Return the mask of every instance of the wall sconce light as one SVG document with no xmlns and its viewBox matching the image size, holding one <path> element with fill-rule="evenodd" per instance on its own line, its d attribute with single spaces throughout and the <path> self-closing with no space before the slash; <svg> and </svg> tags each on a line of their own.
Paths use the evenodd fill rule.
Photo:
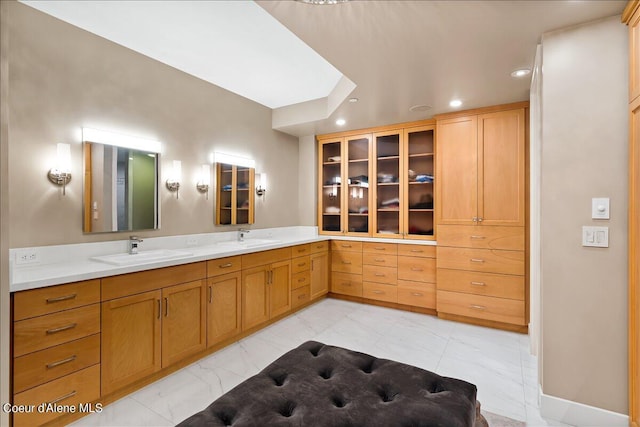
<svg viewBox="0 0 640 427">
<path fill-rule="evenodd" d="M 63 195 L 66 195 L 66 185 L 70 182 L 71 178 L 70 168 L 71 164 L 70 148 L 70 144 L 58 143 L 57 146 L 57 157 L 55 166 L 48 172 L 48 177 L 50 181 L 57 185 L 62 186 L 63 190 Z"/>
<path fill-rule="evenodd" d="M 259 174 L 255 174 L 257 175 L 256 179 L 257 183 L 256 190 L 256 194 L 260 197 L 264 195 L 267 189 L 267 174 L 263 172 L 263 173 Z"/>
<path fill-rule="evenodd" d="M 203 164 L 201 170 L 201 175 L 199 180 L 196 185 L 198 191 L 202 193 L 206 193 L 206 198 L 208 201 L 208 197 L 209 187 L 210 183 L 211 169 L 209 164 Z"/>
<path fill-rule="evenodd" d="M 171 192 L 176 191 L 176 198 L 179 198 L 179 192 L 181 176 L 181 161 L 177 160 L 173 160 L 173 168 L 166 182 L 166 186 Z"/>
</svg>

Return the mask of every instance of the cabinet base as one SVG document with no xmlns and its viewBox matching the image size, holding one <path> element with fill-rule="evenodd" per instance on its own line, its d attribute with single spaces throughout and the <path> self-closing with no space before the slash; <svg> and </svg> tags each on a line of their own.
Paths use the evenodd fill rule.
<svg viewBox="0 0 640 427">
<path fill-rule="evenodd" d="M 438 315 L 435 309 L 424 308 L 420 307 L 412 306 L 390 302 L 387 302 L 369 299 L 361 297 L 352 296 L 334 293 L 330 293 L 327 295 L 331 298 L 361 303 L 389 308 L 392 308 L 401 310 L 414 312 L 423 314 Z"/>
<path fill-rule="evenodd" d="M 517 325 L 493 321 L 462 316 L 451 314 L 439 312 L 438 311 L 437 316 L 444 320 L 449 320 L 464 323 L 480 326 L 520 333 L 527 334 L 528 332 L 528 326 Z"/>
</svg>

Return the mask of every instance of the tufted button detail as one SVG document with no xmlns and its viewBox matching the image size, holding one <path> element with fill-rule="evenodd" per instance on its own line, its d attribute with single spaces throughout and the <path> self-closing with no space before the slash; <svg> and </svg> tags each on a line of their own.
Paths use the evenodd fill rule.
<svg viewBox="0 0 640 427">
<path fill-rule="evenodd" d="M 231 426 L 233 422 L 233 418 L 235 417 L 235 413 L 224 412 L 220 412 L 216 414 L 216 415 L 225 426 Z"/>
<path fill-rule="evenodd" d="M 309 352 L 315 357 L 317 357 L 322 347 L 323 346 L 320 346 L 316 347 L 309 349 Z"/>
<path fill-rule="evenodd" d="M 282 406 L 279 411 L 280 415 L 284 416 L 285 417 L 291 417 L 294 411 L 296 406 L 295 402 L 291 401 L 287 401 Z"/>
<path fill-rule="evenodd" d="M 274 381 L 275 385 L 279 387 L 283 385 L 288 375 L 286 371 L 282 370 L 275 370 L 277 371 L 273 371 L 268 374 L 270 378 Z"/>
<path fill-rule="evenodd" d="M 373 366 L 375 359 L 372 358 L 359 367 L 365 373 L 369 374 L 373 372 Z"/>
<path fill-rule="evenodd" d="M 320 370 L 319 374 L 323 379 L 327 379 L 331 378 L 332 374 L 332 369 L 330 368 L 325 368 L 321 370 Z"/>
<path fill-rule="evenodd" d="M 445 391 L 447 391 L 446 390 L 440 382 L 433 382 L 428 389 L 430 393 L 439 393 Z"/>
<path fill-rule="evenodd" d="M 383 402 L 390 402 L 394 400 L 395 398 L 399 393 L 390 390 L 390 389 L 386 388 L 378 389 L 378 393 L 381 398 Z"/>
<path fill-rule="evenodd" d="M 339 408 L 342 408 L 347 405 L 346 404 L 347 402 L 342 397 L 336 396 L 334 396 L 331 398 L 333 405 Z"/>
</svg>

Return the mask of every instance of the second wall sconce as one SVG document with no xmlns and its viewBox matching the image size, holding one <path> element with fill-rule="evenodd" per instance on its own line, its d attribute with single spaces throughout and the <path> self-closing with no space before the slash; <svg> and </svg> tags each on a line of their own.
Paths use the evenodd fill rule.
<svg viewBox="0 0 640 427">
<path fill-rule="evenodd" d="M 267 189 L 267 174 L 263 172 L 264 173 L 258 174 L 256 174 L 256 194 L 260 197 L 264 195 Z"/>
<path fill-rule="evenodd" d="M 202 166 L 200 178 L 196 185 L 197 190 L 202 193 L 206 193 L 206 197 L 208 201 L 208 195 L 210 183 L 211 169 L 209 164 L 203 164 Z"/>
<path fill-rule="evenodd" d="M 57 156 L 55 165 L 48 173 L 48 179 L 55 184 L 61 186 L 63 190 L 63 195 L 66 195 L 66 185 L 70 182 L 71 178 L 70 168 L 71 164 L 70 145 L 71 144 L 59 143 L 57 145 Z"/>
<path fill-rule="evenodd" d="M 177 160 L 173 160 L 173 167 L 166 182 L 166 186 L 171 192 L 176 191 L 176 198 L 179 198 L 179 192 L 181 176 L 181 161 Z"/>
</svg>

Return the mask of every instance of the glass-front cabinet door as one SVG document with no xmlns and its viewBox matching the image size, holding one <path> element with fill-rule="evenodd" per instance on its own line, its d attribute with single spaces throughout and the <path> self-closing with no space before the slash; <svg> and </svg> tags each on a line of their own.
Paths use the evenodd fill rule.
<svg viewBox="0 0 640 427">
<path fill-rule="evenodd" d="M 318 142 L 320 172 L 319 187 L 318 215 L 320 231 L 324 234 L 332 234 L 336 235 L 343 234 L 345 227 L 342 219 L 343 205 L 343 185 L 342 181 L 343 173 L 343 149 L 342 138 L 338 138 L 331 140 L 322 140 Z"/>
<path fill-rule="evenodd" d="M 405 155 L 406 165 L 403 178 L 404 186 L 404 198 L 406 205 L 404 212 L 405 238 L 423 239 L 427 236 L 434 236 L 434 173 L 435 133 L 434 126 L 425 126 L 421 127 L 405 129 L 404 134 L 406 145 Z"/>
<path fill-rule="evenodd" d="M 216 163 L 217 193 L 216 225 L 254 224 L 254 195 L 251 189 L 254 188 L 255 172 L 253 168 L 222 163 Z"/>
<path fill-rule="evenodd" d="M 371 148 L 371 135 L 360 135 L 345 138 L 347 162 L 345 164 L 348 189 L 345 193 L 345 204 L 347 207 L 347 235 L 364 236 L 370 235 L 369 219 L 370 203 L 370 195 L 369 178 L 371 174 L 371 165 L 369 159 L 369 155 Z"/>
<path fill-rule="evenodd" d="M 403 149 L 403 134 L 401 130 L 374 133 L 373 150 L 373 171 L 375 175 L 375 195 L 373 235 L 380 237 L 402 237 L 403 218 L 401 214 L 403 207 L 403 195 L 401 189 L 401 180 Z"/>
</svg>

